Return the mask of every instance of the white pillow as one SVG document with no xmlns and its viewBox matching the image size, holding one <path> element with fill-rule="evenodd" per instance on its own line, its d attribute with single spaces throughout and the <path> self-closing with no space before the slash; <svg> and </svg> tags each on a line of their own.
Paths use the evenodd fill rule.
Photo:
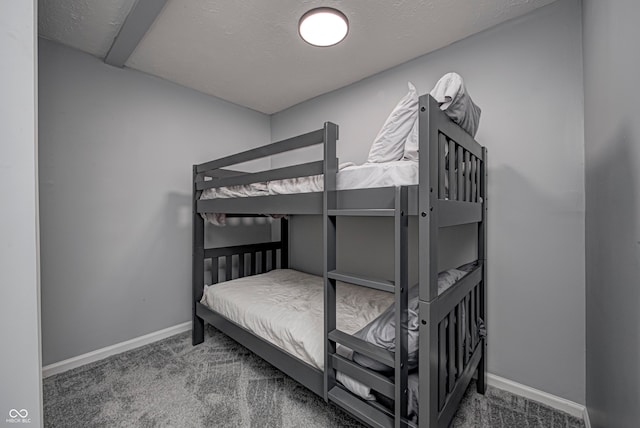
<svg viewBox="0 0 640 428">
<path fill-rule="evenodd" d="M 417 118 L 418 102 L 418 95 L 415 87 L 409 81 L 408 85 L 409 91 L 397 104 L 386 120 L 372 144 L 367 161 L 370 163 L 379 163 L 395 161 L 402 159 L 405 151 L 405 142 L 412 129 Z"/>
<path fill-rule="evenodd" d="M 467 91 L 462 77 L 458 73 L 451 72 L 444 75 L 435 85 L 430 94 L 439 104 L 441 109 L 444 113 L 474 138 L 478 129 L 481 114 L 481 110 L 473 101 Z"/>
<path fill-rule="evenodd" d="M 336 374 L 336 380 L 346 387 L 349 391 L 365 400 L 371 401 L 375 400 L 375 396 L 371 393 L 371 388 L 341 372 L 337 371 Z"/>
<path fill-rule="evenodd" d="M 404 160 L 419 160 L 419 147 L 418 130 L 419 122 L 417 119 L 417 107 L 416 110 L 416 119 L 412 128 L 406 140 L 404 148 Z"/>
<path fill-rule="evenodd" d="M 481 109 L 473 102 L 466 89 L 462 77 L 456 73 L 451 72 L 446 74 L 436 83 L 435 87 L 431 90 L 430 94 L 438 103 L 441 110 L 450 118 L 459 125 L 473 137 L 475 137 L 479 124 Z M 418 120 L 416 120 L 414 125 L 406 140 L 403 160 L 418 160 Z"/>
<path fill-rule="evenodd" d="M 371 388 L 343 373 L 339 371 L 336 371 L 336 380 L 346 387 L 349 391 L 365 400 L 371 401 L 375 400 L 375 396 L 372 393 Z M 354 352 L 350 349 L 338 343 L 336 351 L 339 355 L 351 361 Z"/>
</svg>

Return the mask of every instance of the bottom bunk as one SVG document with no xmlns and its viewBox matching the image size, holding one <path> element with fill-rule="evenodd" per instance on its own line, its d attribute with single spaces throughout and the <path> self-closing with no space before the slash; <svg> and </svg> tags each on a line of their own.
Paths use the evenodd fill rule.
<svg viewBox="0 0 640 428">
<path fill-rule="evenodd" d="M 336 403 L 357 418 L 371 426 L 387 427 L 394 426 L 393 410 L 393 366 L 376 365 L 358 350 L 339 346 L 330 366 L 337 369 L 336 379 L 340 382 L 329 391 L 325 391 L 324 376 L 324 278 L 288 269 L 277 269 L 284 247 L 278 242 L 205 250 L 204 259 L 211 259 L 212 285 L 194 291 L 194 345 L 204 340 L 202 324 L 205 320 L 314 392 Z M 438 277 L 439 297 L 426 308 L 418 300 L 417 287 L 412 287 L 409 296 L 408 324 L 409 344 L 408 408 L 405 426 L 417 425 L 419 404 L 417 363 L 419 329 L 418 310 L 426 310 L 438 324 L 436 342 L 430 341 L 423 344 L 421 351 L 434 356 L 438 415 L 425 420 L 437 420 L 437 426 L 448 426 L 474 372 L 478 367 L 484 346 L 484 327 L 480 315 L 483 302 L 482 264 L 471 263 L 442 273 Z M 359 338 L 388 351 L 394 351 L 395 318 L 393 314 L 393 293 L 338 282 L 336 306 L 338 331 Z M 429 342 L 435 349 L 426 348 Z"/>
</svg>

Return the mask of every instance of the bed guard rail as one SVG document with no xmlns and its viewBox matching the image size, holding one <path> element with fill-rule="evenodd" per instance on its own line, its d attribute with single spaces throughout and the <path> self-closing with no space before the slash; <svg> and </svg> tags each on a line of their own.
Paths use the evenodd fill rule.
<svg viewBox="0 0 640 428">
<path fill-rule="evenodd" d="M 194 191 L 200 191 L 207 189 L 277 180 L 323 174 L 337 173 L 336 144 L 338 137 L 338 126 L 330 122 L 326 122 L 322 128 L 314 131 L 253 149 L 194 166 Z M 323 160 L 257 172 L 245 172 L 227 169 L 227 167 L 302 148 L 313 146 L 323 143 L 325 156 Z M 333 154 L 333 158 L 327 158 L 326 154 Z"/>
<path fill-rule="evenodd" d="M 419 266 L 420 300 L 430 302 L 438 297 L 437 282 L 437 247 L 439 228 L 469 223 L 478 223 L 478 237 L 479 259 L 485 260 L 484 244 L 486 237 L 487 186 L 487 150 L 457 124 L 447 117 L 433 97 L 424 95 L 419 98 L 419 151 L 420 155 L 418 197 L 418 251 L 421 262 Z"/>
</svg>

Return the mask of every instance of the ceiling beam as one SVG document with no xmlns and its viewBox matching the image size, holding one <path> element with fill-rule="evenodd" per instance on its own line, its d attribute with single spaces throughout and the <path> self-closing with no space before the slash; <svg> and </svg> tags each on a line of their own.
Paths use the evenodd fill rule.
<svg viewBox="0 0 640 428">
<path fill-rule="evenodd" d="M 136 48 L 143 37 L 147 32 L 163 8 L 167 0 L 137 0 L 125 20 L 121 28 L 104 60 L 107 64 L 118 67 L 123 67 L 130 56 Z"/>
</svg>

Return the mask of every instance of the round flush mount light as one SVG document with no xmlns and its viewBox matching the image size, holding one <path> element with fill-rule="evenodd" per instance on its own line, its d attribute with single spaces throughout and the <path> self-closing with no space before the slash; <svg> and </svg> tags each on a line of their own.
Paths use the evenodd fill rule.
<svg viewBox="0 0 640 428">
<path fill-rule="evenodd" d="M 343 40 L 346 36 L 348 32 L 348 21 L 345 15 L 341 12 L 335 9 L 327 7 L 320 7 L 308 11 L 300 19 L 298 28 L 301 38 L 311 45 L 322 47 L 326 47 L 335 45 Z"/>
</svg>

